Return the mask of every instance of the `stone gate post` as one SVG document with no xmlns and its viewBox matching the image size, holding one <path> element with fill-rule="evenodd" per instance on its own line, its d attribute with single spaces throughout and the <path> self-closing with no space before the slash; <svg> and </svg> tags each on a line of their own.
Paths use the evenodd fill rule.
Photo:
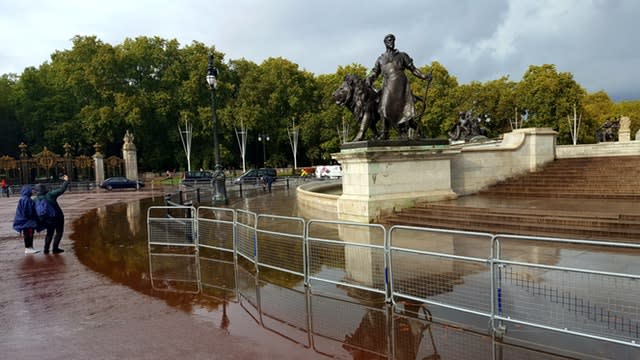
<svg viewBox="0 0 640 360">
<path fill-rule="evenodd" d="M 103 182 L 105 178 L 104 173 L 104 157 L 101 151 L 101 146 L 97 143 L 94 145 L 95 153 L 93 156 L 94 162 L 95 175 L 95 179 L 96 185 L 98 185 Z"/>
<path fill-rule="evenodd" d="M 125 165 L 125 174 L 128 179 L 134 180 L 138 180 L 137 154 L 136 146 L 133 144 L 134 136 L 127 130 L 124 137 L 124 143 L 122 148 L 123 158 Z"/>
</svg>

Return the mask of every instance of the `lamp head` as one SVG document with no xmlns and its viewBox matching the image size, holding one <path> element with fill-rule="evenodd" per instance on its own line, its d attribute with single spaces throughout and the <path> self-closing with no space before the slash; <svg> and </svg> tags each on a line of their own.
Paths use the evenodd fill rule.
<svg viewBox="0 0 640 360">
<path fill-rule="evenodd" d="M 208 63 L 206 79 L 207 83 L 211 89 L 215 89 L 217 86 L 217 80 L 218 72 L 217 68 L 214 67 L 213 62 L 213 54 L 209 54 L 209 61 Z"/>
</svg>

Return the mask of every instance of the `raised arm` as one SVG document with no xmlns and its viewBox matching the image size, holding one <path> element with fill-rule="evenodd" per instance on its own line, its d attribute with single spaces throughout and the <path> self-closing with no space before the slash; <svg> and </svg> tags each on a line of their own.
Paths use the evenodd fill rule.
<svg viewBox="0 0 640 360">
<path fill-rule="evenodd" d="M 50 191 L 50 195 L 55 198 L 56 198 L 61 195 L 67 190 L 69 185 L 68 177 L 66 174 L 63 179 L 65 179 L 61 188 Z"/>
</svg>

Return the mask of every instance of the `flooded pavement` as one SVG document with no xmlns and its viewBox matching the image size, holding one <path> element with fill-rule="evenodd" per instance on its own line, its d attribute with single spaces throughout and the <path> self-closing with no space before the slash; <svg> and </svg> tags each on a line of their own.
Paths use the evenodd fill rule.
<svg viewBox="0 0 640 360">
<path fill-rule="evenodd" d="M 112 238 L 119 244 L 126 244 L 126 234 L 118 234 L 110 227 L 102 234 L 81 225 L 72 231 L 72 222 L 86 213 L 85 219 L 109 216 L 110 212 L 103 206 L 154 195 L 161 199 L 163 193 L 147 190 L 140 192 L 125 192 L 67 193 L 58 199 L 67 218 L 65 234 L 61 246 L 67 251 L 59 255 L 25 255 L 22 239 L 10 228 L 18 198 L 0 199 L 0 216 L 5 219 L 0 228 L 0 354 L 2 359 L 174 359 L 186 356 L 195 359 L 246 359 L 269 358 L 294 359 L 307 358 L 308 352 L 278 336 L 231 335 L 221 328 L 209 312 L 195 315 L 184 310 L 178 298 L 174 303 L 143 293 L 120 283 L 125 273 L 127 281 L 143 283 L 143 272 L 137 273 L 119 253 L 128 252 L 124 246 L 107 246 L 103 239 Z M 101 249 L 102 254 L 92 254 L 89 258 L 114 260 L 113 264 L 97 261 L 107 268 L 120 269 L 121 275 L 116 276 L 114 271 L 103 274 L 89 268 L 78 260 L 74 242 L 80 238 L 86 239 L 85 249 Z M 34 246 L 42 249 L 43 234 L 38 234 Z M 114 218 L 112 224 L 129 223 L 122 218 Z M 126 207 L 116 206 L 116 213 L 122 209 L 126 213 Z M 145 218 L 143 213 L 135 215 L 137 219 Z M 73 241 L 68 239 L 72 232 Z M 125 229 L 118 226 L 118 231 Z"/>
<path fill-rule="evenodd" d="M 406 302 L 398 309 L 391 309 L 381 298 L 362 291 L 338 289 L 342 296 L 336 297 L 310 292 L 299 277 L 275 271 L 256 272 L 248 262 L 239 261 L 237 265 L 226 255 L 215 251 L 171 252 L 147 247 L 146 211 L 149 206 L 164 204 L 161 195 L 150 199 L 91 209 L 87 205 L 73 212 L 73 249 L 69 240 L 63 241 L 69 251 L 60 256 L 24 256 L 18 238 L 4 238 L 0 245 L 2 282 L 0 354 L 17 354 L 16 359 L 113 359 L 117 358 L 170 359 L 187 356 L 197 359 L 316 359 L 388 359 L 393 353 L 397 359 L 517 359 L 608 358 L 607 347 L 594 342 L 587 356 L 562 350 L 541 352 L 534 350 L 525 341 L 510 345 L 501 345 L 486 335 L 486 322 L 473 329 L 428 319 L 446 315 L 446 309 L 425 309 Z M 288 216 L 296 216 L 295 190 L 279 190 L 272 193 L 253 192 L 241 199 L 233 198 L 230 206 L 260 213 Z M 531 335 L 555 346 L 554 332 L 546 335 L 538 330 L 515 326 L 513 331 Z M 636 353 L 621 352 L 614 358 L 633 359 Z M 437 284 L 448 290 L 461 281 L 452 277 L 451 284 Z M 81 199 L 76 203 L 62 203 L 63 209 L 80 207 Z M 557 252 L 552 252 L 551 262 L 560 259 Z M 41 246 L 42 235 L 35 242 Z"/>
</svg>

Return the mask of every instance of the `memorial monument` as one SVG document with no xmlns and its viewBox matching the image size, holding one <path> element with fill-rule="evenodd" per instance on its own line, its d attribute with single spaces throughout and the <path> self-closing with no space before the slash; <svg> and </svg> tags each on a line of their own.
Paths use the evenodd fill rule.
<svg viewBox="0 0 640 360">
<path fill-rule="evenodd" d="M 350 109 L 359 125 L 358 132 L 352 142 L 344 143 L 340 152 L 331 156 L 343 166 L 342 193 L 337 204 L 339 217 L 343 220 L 370 222 L 384 213 L 393 211 L 396 207 L 412 206 L 417 201 L 431 201 L 455 198 L 455 194 L 451 189 L 450 166 L 450 155 L 445 148 L 448 144 L 448 140 L 436 139 L 424 139 L 421 129 L 420 119 L 426 107 L 419 116 L 416 112 L 415 96 L 411 91 L 405 70 L 426 81 L 424 103 L 432 73 L 424 74 L 416 68 L 411 57 L 395 48 L 395 35 L 387 34 L 383 40 L 386 50 L 377 59 L 370 73 L 363 79 L 356 75 L 347 75 L 342 84 L 333 94 L 335 102 Z M 428 179 L 416 179 L 406 175 L 411 173 L 428 174 Z M 383 76 L 382 88 L 378 90 L 373 87 L 374 80 Z M 397 132 L 397 138 L 390 140 L 390 132 L 394 128 Z M 375 138 L 367 140 L 368 129 Z"/>
<path fill-rule="evenodd" d="M 421 79 L 427 81 L 427 90 L 432 78 L 431 72 L 425 75 L 414 65 L 411 57 L 406 53 L 395 48 L 395 37 L 392 33 L 383 37 L 386 51 L 378 57 L 371 71 L 364 80 L 356 75 L 347 75 L 342 85 L 332 94 L 337 104 L 346 106 L 353 113 L 356 120 L 360 123 L 359 131 L 353 141 L 359 141 L 364 138 L 367 129 L 371 129 L 377 139 L 384 140 L 389 139 L 389 131 L 392 127 L 397 130 L 401 138 L 413 138 L 415 133 L 422 135 L 420 129 L 420 118 L 426 108 L 426 104 L 421 115 L 416 115 L 415 98 L 411 91 L 409 80 L 405 74 L 405 70 L 409 70 L 412 74 Z M 383 78 L 383 84 L 381 90 L 373 89 L 373 83 L 381 74 Z M 377 123 L 380 119 L 381 131 L 377 132 Z M 420 99 L 425 102 L 425 98 Z"/>
</svg>

